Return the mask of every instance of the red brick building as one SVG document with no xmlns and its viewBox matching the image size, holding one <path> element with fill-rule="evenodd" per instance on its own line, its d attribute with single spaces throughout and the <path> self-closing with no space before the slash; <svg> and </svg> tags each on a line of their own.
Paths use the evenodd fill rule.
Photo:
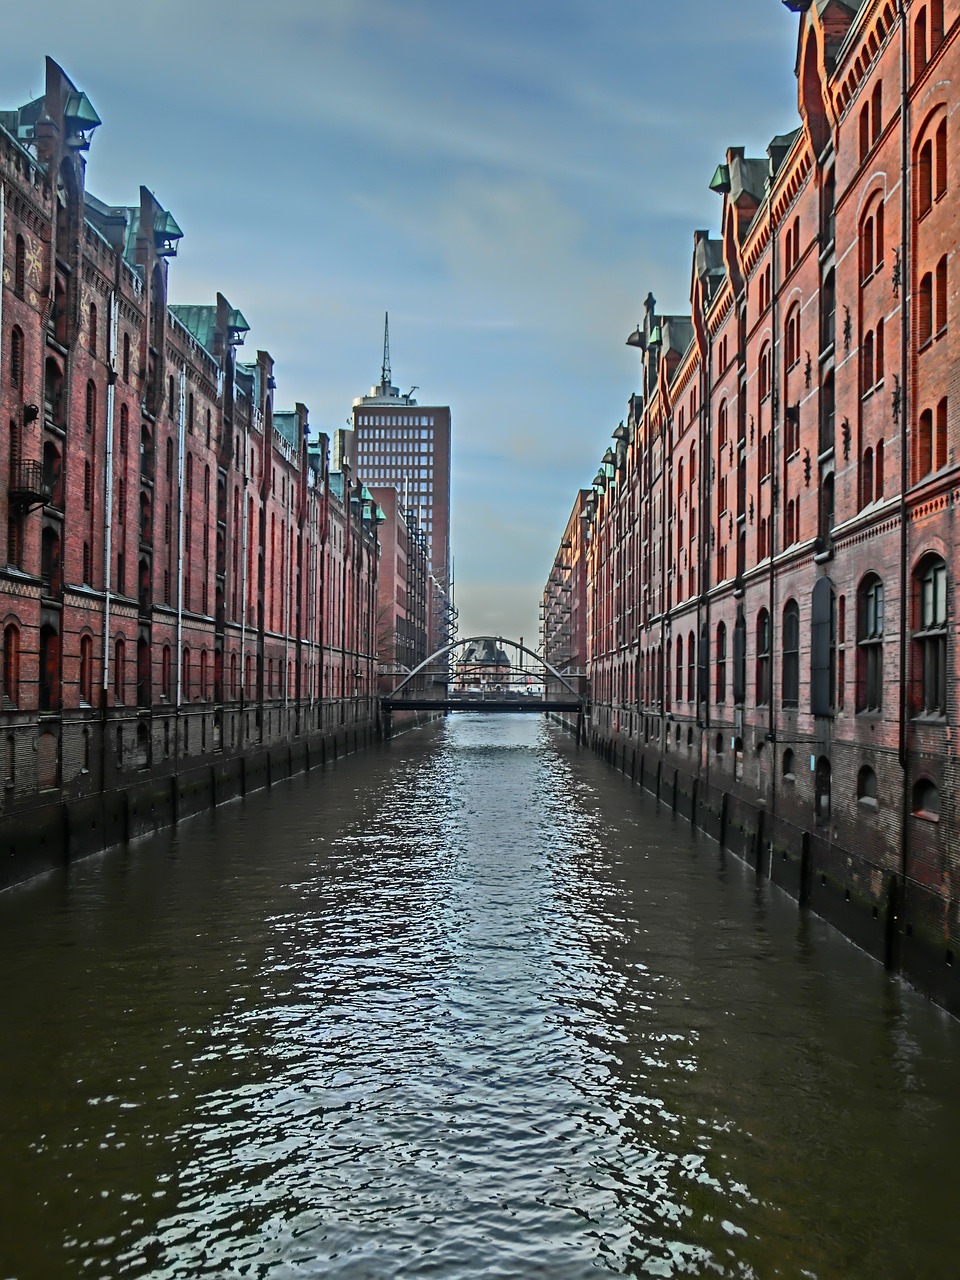
<svg viewBox="0 0 960 1280">
<path fill-rule="evenodd" d="M 731 147 L 709 183 L 720 199 L 720 234 L 694 233 L 689 316 L 660 316 L 651 297 L 631 342 L 641 354 L 642 390 L 606 453 L 589 499 L 590 543 L 586 561 L 594 740 L 663 794 L 868 948 L 959 1009 L 953 962 L 959 946 L 957 784 L 958 655 L 954 589 L 959 575 L 958 294 L 956 195 L 960 177 L 955 70 L 960 74 L 959 0 L 788 1 L 799 17 L 796 71 L 801 124 L 754 159 Z"/>
<path fill-rule="evenodd" d="M 400 492 L 394 486 L 372 487 L 371 492 L 379 510 L 378 533 L 381 551 L 378 581 L 378 649 L 380 660 L 382 692 L 391 692 L 403 677 L 426 659 L 432 651 L 428 646 L 430 639 L 429 614 L 431 603 L 429 564 L 427 541 L 414 511 L 404 507 Z M 426 689 L 426 679 L 424 675 L 417 677 L 410 687 L 420 694 Z"/>
<path fill-rule="evenodd" d="M 181 775 L 198 761 L 263 756 L 269 771 L 271 750 L 336 725 L 373 723 L 377 548 L 373 503 L 330 470 L 326 437 L 308 449 L 308 410 L 276 408 L 273 360 L 262 350 L 249 364 L 238 359 L 248 322 L 221 294 L 211 305 L 185 306 L 170 303 L 171 260 L 183 232 L 146 187 L 130 207 L 108 207 L 85 190 L 85 153 L 99 120 L 87 97 L 48 59 L 45 95 L 19 110 L 0 112 L 0 422 L 7 437 L 0 474 L 0 514 L 5 546 L 0 572 L 3 642 L 4 816 L 9 850 L 29 829 L 26 811 L 87 799 L 94 848 L 114 834 L 102 797 L 119 789 Z M 174 793 L 161 787 L 149 805 L 159 822 Z"/>
</svg>

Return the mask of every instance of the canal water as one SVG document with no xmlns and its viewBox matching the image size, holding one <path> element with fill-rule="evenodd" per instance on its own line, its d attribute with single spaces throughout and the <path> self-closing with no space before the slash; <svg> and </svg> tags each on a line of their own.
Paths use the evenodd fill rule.
<svg viewBox="0 0 960 1280">
<path fill-rule="evenodd" d="M 750 872 L 540 718 L 461 715 L 132 845 L 0 895 L 0 1280 L 56 1280 L 60 1277 L 289 1278 L 691 1276 L 752 1277 L 954 1277 L 960 1264 L 955 1172 L 960 1143 L 960 1027 L 773 888 L 757 888 Z"/>
</svg>

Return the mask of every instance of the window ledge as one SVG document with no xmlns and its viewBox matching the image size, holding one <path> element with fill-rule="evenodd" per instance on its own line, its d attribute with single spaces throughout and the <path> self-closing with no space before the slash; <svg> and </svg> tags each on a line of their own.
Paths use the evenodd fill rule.
<svg viewBox="0 0 960 1280">
<path fill-rule="evenodd" d="M 863 796 L 858 798 L 858 806 L 863 810 L 874 813 L 878 812 L 879 807 L 877 798 Z"/>
<path fill-rule="evenodd" d="M 926 810 L 914 810 L 911 816 L 929 823 L 938 824 L 940 820 L 939 815 Z"/>
</svg>

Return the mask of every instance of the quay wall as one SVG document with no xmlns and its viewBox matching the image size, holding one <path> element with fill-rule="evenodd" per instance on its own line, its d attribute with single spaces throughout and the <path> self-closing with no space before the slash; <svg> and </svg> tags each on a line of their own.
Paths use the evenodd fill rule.
<svg viewBox="0 0 960 1280">
<path fill-rule="evenodd" d="M 944 942 L 942 896 L 934 889 L 877 864 L 865 844 L 846 833 L 805 822 L 765 797 L 668 749 L 665 753 L 657 741 L 647 741 L 634 729 L 615 729 L 589 720 L 582 736 L 583 743 L 663 806 L 752 867 L 758 883 L 769 881 L 830 924 L 891 971 L 896 973 L 955 1016 L 960 1016 L 960 989 L 954 955 Z M 574 736 L 578 727 L 572 718 L 556 715 L 550 717 Z"/>
<path fill-rule="evenodd" d="M 372 746 L 385 737 L 375 699 L 332 701 L 298 715 L 294 708 L 280 708 L 261 717 L 261 728 L 250 714 L 250 735 L 247 741 L 213 741 L 195 723 L 193 741 L 208 743 L 194 754 L 163 755 L 161 744 L 166 736 L 162 724 L 153 724 L 159 758 L 149 765 L 131 761 L 126 771 L 117 765 L 113 736 L 118 729 L 115 720 L 92 728 L 94 744 L 109 732 L 109 750 L 89 753 L 90 768 L 80 773 L 75 783 L 56 793 L 36 791 L 14 811 L 0 817 L 0 890 L 177 823 L 181 820 Z M 389 736 L 429 723 L 436 715 L 428 712 L 402 712 L 394 714 Z M 136 724 L 127 727 L 133 740 Z M 182 729 L 175 741 L 183 742 Z"/>
</svg>

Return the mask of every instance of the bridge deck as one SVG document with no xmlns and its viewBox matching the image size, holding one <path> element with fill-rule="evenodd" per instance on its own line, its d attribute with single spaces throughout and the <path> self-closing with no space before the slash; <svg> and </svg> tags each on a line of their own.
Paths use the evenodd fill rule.
<svg viewBox="0 0 960 1280">
<path fill-rule="evenodd" d="M 574 699 L 519 697 L 508 699 L 483 698 L 471 699 L 456 698 L 438 699 L 403 697 L 394 699 L 387 697 L 381 699 L 381 706 L 384 711 L 423 710 L 506 713 L 541 713 L 551 711 L 579 712 L 583 704 Z"/>
</svg>

